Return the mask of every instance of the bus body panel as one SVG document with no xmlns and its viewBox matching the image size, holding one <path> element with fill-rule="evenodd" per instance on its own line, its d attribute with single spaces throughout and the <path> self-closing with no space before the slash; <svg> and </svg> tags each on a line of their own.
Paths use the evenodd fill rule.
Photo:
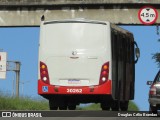
<svg viewBox="0 0 160 120">
<path fill-rule="evenodd" d="M 125 101 L 134 99 L 134 91 L 135 73 L 134 52 L 134 41 L 133 34 L 130 33 L 124 30 L 119 28 L 118 30 L 114 28 L 113 26 L 111 32 L 112 44 L 111 42 L 112 48 L 112 97 L 121 101 L 125 100 L 127 100 Z"/>
<path fill-rule="evenodd" d="M 43 95 L 41 96 L 46 95 L 77 95 L 75 94 L 80 95 L 111 95 L 111 88 L 112 82 L 113 81 L 109 80 L 105 83 L 103 85 L 87 86 L 78 86 L 80 87 L 74 86 L 62 86 L 50 85 L 43 82 L 43 80 L 38 80 L 38 94 Z"/>
<path fill-rule="evenodd" d="M 111 63 L 111 57 L 110 28 L 110 24 L 108 23 L 102 24 L 98 24 L 90 22 L 86 23 L 80 23 L 76 22 L 70 23 L 65 22 L 63 23 L 47 24 L 43 24 L 41 28 L 41 33 L 42 35 L 40 39 L 39 56 L 39 61 L 43 62 L 47 65 L 49 74 L 50 81 L 50 85 L 69 86 L 86 86 L 99 85 L 99 81 L 101 72 L 102 65 L 107 62 Z M 111 79 L 111 74 L 109 71 L 109 78 L 107 79 Z M 39 74 L 39 78 L 40 80 L 40 76 Z"/>
</svg>

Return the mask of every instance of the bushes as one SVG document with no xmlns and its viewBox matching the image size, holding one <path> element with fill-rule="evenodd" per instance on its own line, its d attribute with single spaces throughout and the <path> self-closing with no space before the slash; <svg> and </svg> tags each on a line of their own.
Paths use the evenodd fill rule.
<svg viewBox="0 0 160 120">
<path fill-rule="evenodd" d="M 93 104 L 83 107 L 79 107 L 76 109 L 81 110 L 101 110 L 100 105 L 101 104 Z M 139 111 L 139 108 L 138 107 L 134 102 L 130 101 L 129 104 L 128 111 Z"/>
<path fill-rule="evenodd" d="M 4 96 L 0 96 L 0 110 L 49 110 L 48 106 L 48 102 L 39 100 L 40 101 L 33 100 L 26 98 L 20 98 L 10 97 Z"/>
</svg>

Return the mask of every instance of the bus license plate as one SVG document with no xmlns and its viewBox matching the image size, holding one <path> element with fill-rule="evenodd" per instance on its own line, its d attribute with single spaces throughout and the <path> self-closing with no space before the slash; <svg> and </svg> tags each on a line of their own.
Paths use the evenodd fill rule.
<svg viewBox="0 0 160 120">
<path fill-rule="evenodd" d="M 68 84 L 80 84 L 82 82 L 80 80 L 74 79 L 69 79 L 68 82 Z"/>
</svg>

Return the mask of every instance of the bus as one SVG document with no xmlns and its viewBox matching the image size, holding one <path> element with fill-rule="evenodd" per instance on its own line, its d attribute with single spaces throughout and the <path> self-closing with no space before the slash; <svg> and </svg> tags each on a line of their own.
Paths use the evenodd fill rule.
<svg viewBox="0 0 160 120">
<path fill-rule="evenodd" d="M 90 20 L 82 19 L 54 20 L 46 21 L 43 19 L 40 26 L 40 32 L 38 70 L 38 94 L 49 100 L 49 104 L 50 110 L 68 110 L 75 110 L 77 105 L 81 103 L 100 103 L 102 110 L 112 110 L 116 111 L 120 110 L 125 111 L 128 109 L 128 101 L 134 99 L 135 77 L 135 63 L 137 62 L 140 55 L 139 49 L 137 44 L 134 40 L 133 34 L 132 33 L 117 26 L 109 22 L 105 21 Z"/>
</svg>

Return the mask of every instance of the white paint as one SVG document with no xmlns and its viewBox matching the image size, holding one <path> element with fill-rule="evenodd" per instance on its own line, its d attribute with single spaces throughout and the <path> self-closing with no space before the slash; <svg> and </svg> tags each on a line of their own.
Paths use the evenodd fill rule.
<svg viewBox="0 0 160 120">
<path fill-rule="evenodd" d="M 40 29 L 40 37 L 39 58 L 39 62 L 42 61 L 47 65 L 51 85 L 72 86 L 85 86 L 98 85 L 100 77 L 101 69 L 104 63 L 109 62 L 111 63 L 111 48 L 110 27 L 110 23 L 108 22 L 91 21 L 83 19 L 72 19 L 74 20 L 55 21 L 51 21 L 53 22 L 48 25 L 46 21 L 44 26 L 43 21 Z M 72 85 L 68 80 L 73 80 Z M 73 54 L 73 52 L 76 53 L 77 54 Z"/>
<path fill-rule="evenodd" d="M 6 79 L 6 75 L 7 63 L 7 53 L 5 52 L 0 52 L 0 79 Z"/>
</svg>

